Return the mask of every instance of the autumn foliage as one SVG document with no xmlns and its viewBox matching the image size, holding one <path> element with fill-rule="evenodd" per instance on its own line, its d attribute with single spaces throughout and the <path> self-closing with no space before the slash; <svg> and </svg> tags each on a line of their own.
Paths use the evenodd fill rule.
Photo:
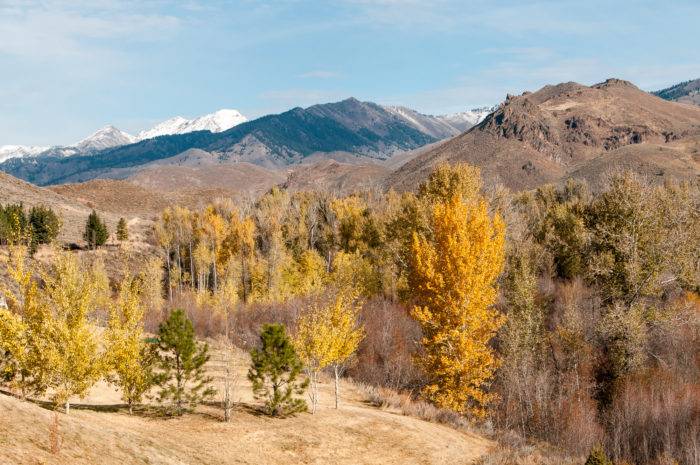
<svg viewBox="0 0 700 465">
<path fill-rule="evenodd" d="M 423 394 L 441 407 L 482 417 L 486 414 L 486 407 L 492 397 L 485 389 L 499 363 L 489 343 L 503 323 L 503 318 L 494 307 L 497 295 L 496 281 L 503 268 L 505 235 L 503 222 L 498 215 L 491 218 L 483 199 L 467 204 L 459 196 L 453 196 L 449 201 L 434 205 L 431 224 L 433 233 L 432 241 L 415 233 L 412 246 L 413 253 L 409 277 L 410 288 L 415 304 L 413 314 L 423 329 L 422 345 L 425 352 L 418 360 L 428 376 L 428 382 L 423 388 Z"/>
</svg>

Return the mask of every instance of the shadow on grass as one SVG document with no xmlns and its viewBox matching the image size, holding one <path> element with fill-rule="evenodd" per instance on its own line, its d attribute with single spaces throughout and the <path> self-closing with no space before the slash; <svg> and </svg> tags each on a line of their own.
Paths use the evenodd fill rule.
<svg viewBox="0 0 700 465">
<path fill-rule="evenodd" d="M 201 403 L 201 405 L 210 409 L 217 409 L 216 413 L 207 410 L 187 411 L 180 415 L 175 414 L 166 407 L 158 405 L 141 404 L 133 406 L 133 413 L 130 415 L 146 418 L 161 419 L 165 420 L 181 418 L 184 415 L 194 415 L 220 422 L 223 422 L 223 411 L 221 407 L 221 402 L 209 401 Z M 76 402 L 78 403 L 70 403 L 70 410 L 81 410 L 105 413 L 119 413 L 129 415 L 128 405 L 123 403 L 117 404 L 89 404 Z M 23 398 L 18 394 L 4 389 L 0 389 L 0 393 L 21 400 L 28 402 L 50 411 L 56 411 L 63 412 L 63 406 L 54 404 L 53 402 L 44 400 L 27 397 Z M 245 414 L 257 417 L 267 417 L 272 418 L 263 411 L 260 406 L 243 403 L 235 403 L 232 408 L 232 418 L 237 414 Z"/>
</svg>

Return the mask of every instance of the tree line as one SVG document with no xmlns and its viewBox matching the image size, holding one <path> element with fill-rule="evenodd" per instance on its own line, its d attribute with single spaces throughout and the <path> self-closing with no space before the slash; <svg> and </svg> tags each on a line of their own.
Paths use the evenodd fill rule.
<svg viewBox="0 0 700 465">
<path fill-rule="evenodd" d="M 682 464 L 695 463 L 699 453 L 695 439 L 700 432 L 700 335 L 700 184 L 696 182 L 656 185 L 629 173 L 610 174 L 594 189 L 577 181 L 514 194 L 498 186 L 483 186 L 478 169 L 467 165 L 439 166 L 414 193 L 368 191 L 341 196 L 320 192 L 290 192 L 276 187 L 252 202 L 217 201 L 197 211 L 177 206 L 164 211 L 154 227 L 154 242 L 161 257 L 146 261 L 138 274 L 114 286 L 110 306 L 125 299 L 124 282 L 131 282 L 141 309 L 133 319 L 114 309 L 106 327 L 145 327 L 159 334 L 165 322 L 177 315 L 190 338 L 220 335 L 251 351 L 250 381 L 269 414 L 284 415 L 308 408 L 301 394 L 307 392 L 312 413 L 317 407 L 319 377 L 325 370 L 334 381 L 338 400 L 339 378 L 348 372 L 354 379 L 414 393 L 438 406 L 528 437 L 547 441 L 575 454 L 605 451 L 616 460 L 646 463 L 672 458 Z M 164 356 L 166 347 L 147 352 L 139 341 L 123 359 L 141 363 Z M 52 294 L 49 277 L 34 292 Z M 131 332 L 123 329 L 115 340 L 124 341 Z M 190 352 L 193 359 L 207 358 L 195 348 Z M 23 315 L 15 303 L 9 313 Z M 43 377 L 29 370 L 27 379 Z M 164 364 L 153 372 L 168 373 Z M 185 393 L 180 393 L 182 405 L 188 404 Z M 62 315 L 54 303 L 52 315 Z"/>
</svg>

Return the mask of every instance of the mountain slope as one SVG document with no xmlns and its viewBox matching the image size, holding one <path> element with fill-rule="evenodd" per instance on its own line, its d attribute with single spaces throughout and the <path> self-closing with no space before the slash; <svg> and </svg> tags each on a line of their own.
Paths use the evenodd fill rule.
<svg viewBox="0 0 700 465">
<path fill-rule="evenodd" d="M 466 133 L 414 158 L 390 176 L 387 184 L 398 189 L 412 189 L 439 163 L 467 162 L 480 166 L 489 181 L 502 183 L 514 189 L 526 189 L 548 182 L 555 182 L 575 171 L 585 172 L 584 167 L 597 157 L 598 171 L 613 168 L 620 162 L 619 158 L 606 156 L 622 148 L 650 144 L 677 146 L 677 150 L 687 152 L 689 145 L 682 143 L 700 134 L 700 108 L 668 102 L 640 90 L 629 82 L 610 79 L 602 83 L 588 87 L 573 82 L 545 87 L 534 93 L 527 92 L 519 96 L 511 96 L 481 123 Z M 691 178 L 700 173 L 700 159 L 689 153 L 687 166 L 675 175 Z"/>
<path fill-rule="evenodd" d="M 39 185 L 83 181 L 103 176 L 111 172 L 140 166 L 158 160 L 175 156 L 189 149 L 201 149 L 215 154 L 219 163 L 248 162 L 268 167 L 279 167 L 295 163 L 314 153 L 346 152 L 383 160 L 398 150 L 409 150 L 434 142 L 436 138 L 420 131 L 402 119 L 373 103 L 359 101 L 351 98 L 340 102 L 313 106 L 305 109 L 296 108 L 280 114 L 267 116 L 241 124 L 221 133 L 201 131 L 178 135 L 162 136 L 132 144 L 102 151 L 94 155 L 66 157 L 53 156 L 28 159 L 11 159 L 0 165 L 0 169 Z"/>
<path fill-rule="evenodd" d="M 686 81 L 664 89 L 652 93 L 653 94 L 666 100 L 697 105 L 700 105 L 700 79 Z"/>
<path fill-rule="evenodd" d="M 481 108 L 459 113 L 448 115 L 442 115 L 436 116 L 423 114 L 409 108 L 400 106 L 385 106 L 384 109 L 404 120 L 417 129 L 422 132 L 430 135 L 439 140 L 455 136 L 467 130 L 480 122 L 490 113 L 496 108 Z"/>
</svg>

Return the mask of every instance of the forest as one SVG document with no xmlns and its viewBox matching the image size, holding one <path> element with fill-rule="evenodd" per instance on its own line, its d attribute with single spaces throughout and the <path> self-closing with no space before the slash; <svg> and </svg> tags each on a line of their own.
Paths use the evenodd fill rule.
<svg viewBox="0 0 700 465">
<path fill-rule="evenodd" d="M 0 242 L 6 250 L 5 308 L 0 308 L 0 383 L 24 397 L 45 395 L 68 412 L 71 398 L 83 396 L 101 378 L 119 386 L 128 408 L 147 402 L 155 387 L 165 415 L 179 415 L 214 395 L 203 367 L 208 358 L 206 339 L 222 338 L 251 353 L 250 379 L 256 395 L 265 401 L 265 413 L 279 417 L 316 409 L 318 376 L 327 375 L 336 381 L 336 404 L 341 398 L 338 380 L 344 376 L 373 387 L 400 392 L 488 429 L 550 444 L 589 463 L 694 464 L 700 462 L 700 182 L 657 184 L 628 172 L 610 173 L 594 188 L 576 180 L 519 193 L 483 184 L 477 167 L 440 165 L 413 193 L 375 190 L 343 195 L 312 191 L 291 192 L 276 187 L 255 200 L 220 199 L 198 210 L 176 206 L 164 210 L 153 226 L 150 254 L 130 249 L 126 222 L 120 221 L 118 235 L 122 246 L 114 263 L 105 263 L 93 254 L 62 250 L 54 243 L 61 221 L 49 209 L 6 206 L 0 211 Z M 105 243 L 107 230 L 94 211 L 86 225 L 85 240 L 94 249 Z M 31 256 L 41 243 L 53 247 L 51 260 L 37 261 Z"/>
</svg>

